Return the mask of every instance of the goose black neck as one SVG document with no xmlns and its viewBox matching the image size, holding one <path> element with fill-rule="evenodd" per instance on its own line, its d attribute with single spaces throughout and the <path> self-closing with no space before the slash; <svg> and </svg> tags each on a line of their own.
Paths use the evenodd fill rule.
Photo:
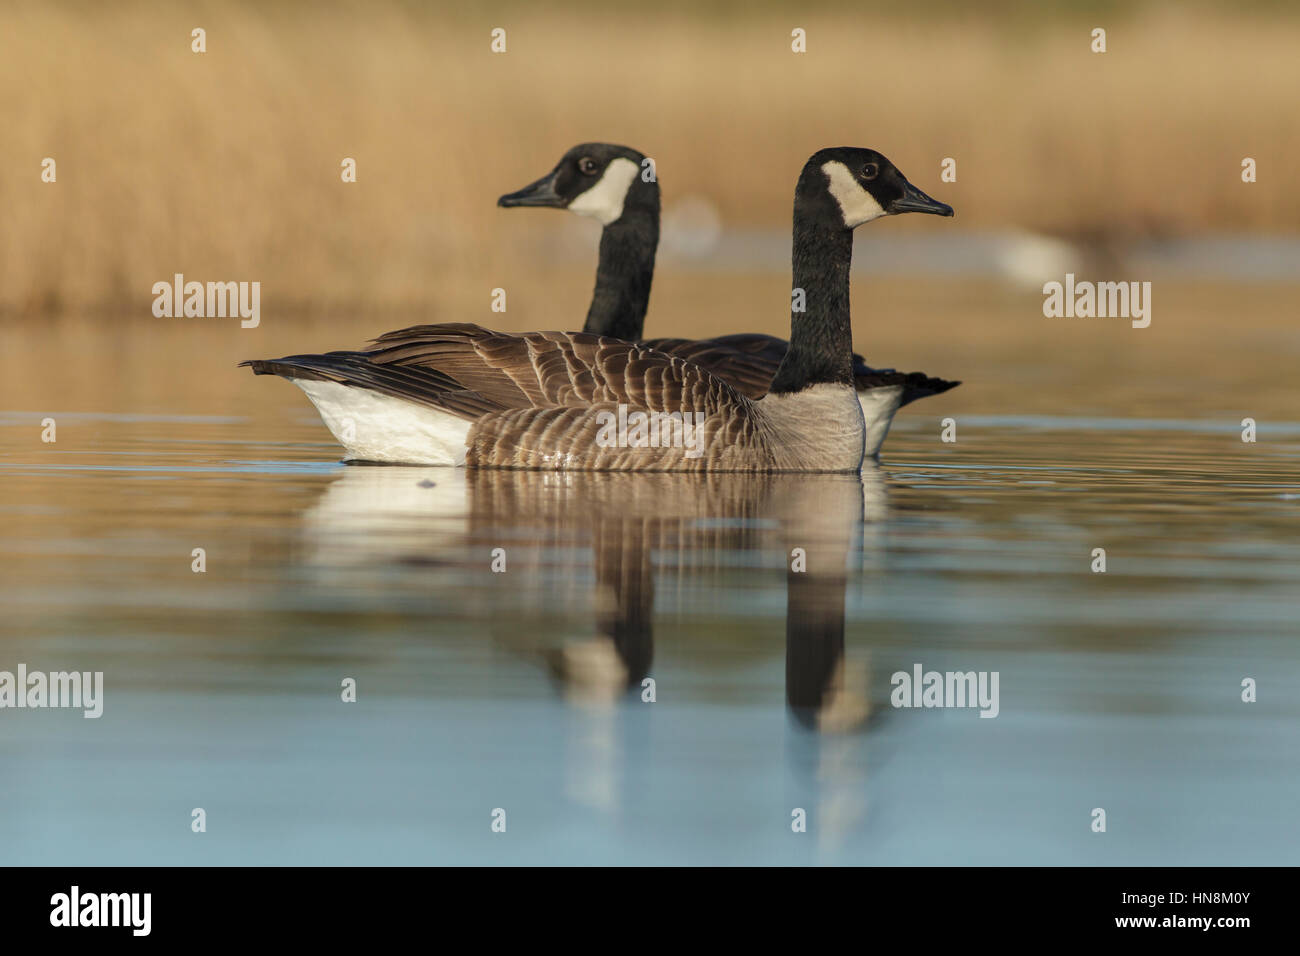
<svg viewBox="0 0 1300 956">
<path fill-rule="evenodd" d="M 792 253 L 793 279 L 790 346 L 768 391 L 778 394 L 797 392 L 816 384 L 828 383 L 852 385 L 852 336 L 849 292 L 853 234 L 842 226 L 821 221 L 802 221 L 796 215 Z M 795 290 L 802 290 L 804 311 L 798 311 L 799 297 Z"/>
<path fill-rule="evenodd" d="M 627 209 L 619 220 L 604 227 L 600 243 L 598 268 L 593 296 L 584 327 L 585 332 L 631 341 L 641 339 L 652 282 L 659 229 L 657 204 L 653 209 Z"/>
</svg>

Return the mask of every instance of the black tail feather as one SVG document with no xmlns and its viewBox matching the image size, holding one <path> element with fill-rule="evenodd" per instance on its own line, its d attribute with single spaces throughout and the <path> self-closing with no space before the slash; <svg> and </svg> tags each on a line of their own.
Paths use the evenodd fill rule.
<svg viewBox="0 0 1300 956">
<path fill-rule="evenodd" d="M 920 372 L 902 372 L 892 369 L 873 369 L 863 364 L 859 358 L 855 355 L 854 377 L 857 390 L 897 386 L 903 386 L 903 392 L 900 407 L 922 398 L 940 394 L 958 386 L 961 382 L 932 377 Z"/>
<path fill-rule="evenodd" d="M 477 392 L 465 389 L 452 377 L 436 369 L 420 366 L 382 364 L 372 361 L 370 353 L 340 351 L 320 354 L 306 354 L 266 360 L 247 360 L 239 365 L 251 367 L 256 375 L 270 374 L 292 379 L 332 382 L 351 387 L 370 390 L 392 397 L 445 410 L 470 420 L 500 408 Z"/>
</svg>

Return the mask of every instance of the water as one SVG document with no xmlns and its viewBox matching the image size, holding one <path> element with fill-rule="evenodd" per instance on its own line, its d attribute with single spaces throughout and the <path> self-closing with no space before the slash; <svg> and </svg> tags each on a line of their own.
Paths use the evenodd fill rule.
<svg viewBox="0 0 1300 956">
<path fill-rule="evenodd" d="M 938 442 L 936 423 L 971 386 L 900 413 L 880 465 L 856 476 L 767 478 L 460 473 L 436 469 L 347 466 L 296 388 L 221 372 L 235 403 L 147 385 L 126 397 L 103 380 L 0 413 L 0 669 L 103 671 L 104 716 L 86 720 L 79 710 L 0 710 L 0 861 L 10 864 L 622 863 L 1297 864 L 1300 689 L 1300 422 L 1262 415 L 1259 443 L 1243 444 L 1232 416 L 1125 415 L 1126 386 L 1086 417 L 1050 389 L 1012 409 L 978 404 L 959 418 L 959 442 Z M 998 672 L 998 712 L 891 707 L 892 674 L 924 670 Z M 56 418 L 57 442 L 39 441 L 43 417 Z M 1258 702 L 1241 702 L 1243 678 L 1258 681 Z M 1093 808 L 1105 808 L 1107 832 L 1091 832 Z M 192 809 L 206 811 L 206 833 L 191 832 Z M 341 701 L 343 679 L 356 680 L 356 703 Z M 806 811 L 807 833 L 791 832 L 794 809 Z M 1095 548 L 1105 548 L 1107 572 L 1092 572 Z M 506 811 L 506 833 L 491 832 L 496 808 Z M 789 570 L 797 548 L 808 570 Z"/>
</svg>

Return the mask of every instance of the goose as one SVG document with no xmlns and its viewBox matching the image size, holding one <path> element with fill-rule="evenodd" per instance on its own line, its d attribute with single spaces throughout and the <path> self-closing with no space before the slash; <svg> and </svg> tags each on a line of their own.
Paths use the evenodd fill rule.
<svg viewBox="0 0 1300 956">
<path fill-rule="evenodd" d="M 953 208 L 922 193 L 881 153 L 855 146 L 820 149 L 804 164 L 795 189 L 792 254 L 794 286 L 806 290 L 806 309 L 792 312 L 790 344 L 766 393 L 754 399 L 698 363 L 643 345 L 582 332 L 502 333 L 463 323 L 418 326 L 386 333 L 367 351 L 334 352 L 245 362 L 256 373 L 286 377 L 302 388 L 351 459 L 475 467 L 639 471 L 840 472 L 859 471 L 864 458 L 866 429 L 855 387 L 849 297 L 853 228 L 880 217 L 912 212 L 951 216 Z"/>
<path fill-rule="evenodd" d="M 700 340 L 677 338 L 642 338 L 654 270 L 660 223 L 660 188 L 652 163 L 643 153 L 629 147 L 605 143 L 583 143 L 569 149 L 549 173 L 517 191 L 501 196 L 496 203 L 503 208 L 538 207 L 563 209 L 598 221 L 602 226 L 596 281 L 583 331 L 635 342 L 686 358 L 713 371 L 749 397 L 758 399 L 766 392 L 789 346 L 785 340 L 765 334 L 741 333 Z M 931 377 L 923 373 L 870 368 L 860 355 L 854 354 L 854 379 L 867 428 L 866 457 L 876 459 L 897 410 L 908 403 L 955 388 L 960 382 Z"/>
</svg>

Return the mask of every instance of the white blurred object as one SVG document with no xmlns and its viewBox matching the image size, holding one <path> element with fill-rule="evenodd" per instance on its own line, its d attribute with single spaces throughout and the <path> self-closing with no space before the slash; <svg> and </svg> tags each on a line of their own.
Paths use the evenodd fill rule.
<svg viewBox="0 0 1300 956">
<path fill-rule="evenodd" d="M 995 261 L 998 272 L 1007 279 L 1028 286 L 1039 286 L 1048 281 L 1059 281 L 1068 272 L 1078 271 L 1080 252 L 1068 242 L 1030 233 L 1020 233 L 998 238 L 996 245 Z"/>
<path fill-rule="evenodd" d="M 684 197 L 671 205 L 663 212 L 661 223 L 660 252 L 668 256 L 680 258 L 695 259 L 709 256 L 717 249 L 722 235 L 722 220 L 716 206 L 707 198 L 693 195 Z"/>
</svg>

